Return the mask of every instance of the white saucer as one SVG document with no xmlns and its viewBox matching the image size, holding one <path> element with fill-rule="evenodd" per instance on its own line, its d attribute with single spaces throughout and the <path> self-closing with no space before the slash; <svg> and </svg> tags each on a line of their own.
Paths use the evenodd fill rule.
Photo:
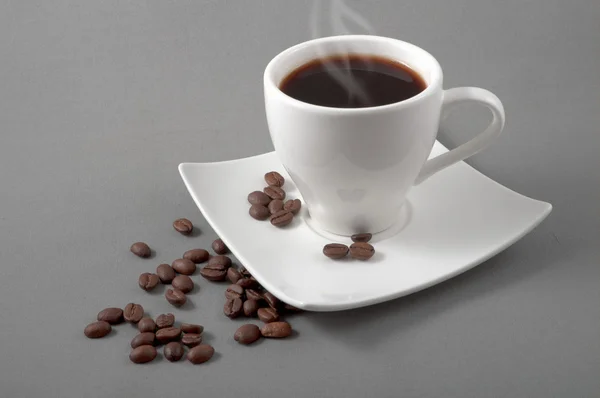
<svg viewBox="0 0 600 398">
<path fill-rule="evenodd" d="M 274 228 L 269 222 L 256 221 L 248 215 L 247 193 L 265 187 L 263 176 L 267 171 L 276 170 L 286 177 L 285 189 L 289 198 L 302 198 L 274 152 L 253 157 L 216 163 L 184 163 L 179 166 L 180 173 L 191 195 L 207 220 L 233 253 L 263 286 L 282 300 L 299 308 L 316 311 L 335 311 L 371 305 L 406 295 L 444 281 L 477 265 L 511 245 L 539 224 L 552 210 L 551 204 L 525 197 L 502 186 L 464 163 L 459 163 L 437 174 L 419 186 L 411 190 L 399 222 L 390 230 L 375 236 L 372 242 L 377 253 L 370 261 L 362 262 L 350 259 L 339 261 L 330 260 L 322 254 L 322 247 L 331 241 L 349 244 L 349 239 L 317 232 L 307 224 L 308 214 L 305 208 L 291 225 L 283 229 Z M 436 142 L 431 156 L 447 151 L 441 144 Z"/>
</svg>

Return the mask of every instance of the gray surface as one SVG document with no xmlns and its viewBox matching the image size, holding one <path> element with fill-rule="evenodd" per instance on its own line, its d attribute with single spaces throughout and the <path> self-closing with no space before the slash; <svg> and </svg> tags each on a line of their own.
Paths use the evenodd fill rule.
<svg viewBox="0 0 600 398">
<path fill-rule="evenodd" d="M 469 161 L 473 166 L 514 190 L 554 203 L 554 212 L 539 228 L 509 249 L 470 272 L 424 292 L 370 308 L 333 314 L 308 314 L 291 319 L 299 334 L 291 341 L 266 341 L 252 348 L 237 346 L 231 339 L 237 324 L 221 315 L 222 287 L 200 281 L 201 289 L 190 297 L 194 304 L 175 313 L 180 320 L 197 320 L 207 327 L 207 339 L 220 354 L 210 363 L 198 367 L 161 361 L 150 366 L 135 366 L 128 361 L 128 345 L 135 332 L 127 324 L 105 341 L 85 340 L 82 330 L 101 308 L 133 301 L 143 304 L 153 315 L 172 310 L 160 294 L 148 295 L 137 288 L 137 276 L 195 246 L 207 247 L 215 236 L 185 190 L 176 170 L 178 162 L 223 160 L 271 151 L 263 113 L 261 77 L 265 64 L 280 50 L 309 38 L 310 1 L 47 1 L 0 1 L 0 184 L 0 397 L 30 397 L 217 397 L 222 396 L 309 397 L 597 397 L 600 390 L 600 258 L 597 246 L 599 231 L 600 1 L 443 0 L 348 2 L 374 25 L 377 33 L 409 40 L 433 52 L 444 68 L 447 87 L 476 84 L 494 91 L 504 102 L 508 118 L 506 132 L 493 147 Z M 451 146 L 463 141 L 487 121 L 480 109 L 467 108 L 453 118 L 440 139 Z M 201 235 L 189 239 L 176 234 L 169 224 L 178 217 L 188 216 L 201 228 Z M 155 259 L 136 259 L 127 251 L 130 242 L 144 239 L 156 249 Z"/>
</svg>

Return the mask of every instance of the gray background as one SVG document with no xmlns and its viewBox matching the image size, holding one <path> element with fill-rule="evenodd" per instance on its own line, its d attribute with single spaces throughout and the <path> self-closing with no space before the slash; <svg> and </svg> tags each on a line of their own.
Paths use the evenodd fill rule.
<svg viewBox="0 0 600 398">
<path fill-rule="evenodd" d="M 600 309 L 599 226 L 600 2 L 593 0 L 491 0 L 347 1 L 350 6 L 371 22 L 376 33 L 408 40 L 431 51 L 444 67 L 446 87 L 473 85 L 492 89 L 505 103 L 508 121 L 505 133 L 492 148 L 469 160 L 477 169 L 520 193 L 552 202 L 555 210 L 539 228 L 506 251 L 464 275 L 414 295 L 369 308 L 332 314 L 309 313 L 290 319 L 298 335 L 289 341 L 265 341 L 254 347 L 240 347 L 231 338 L 240 321 L 231 321 L 222 316 L 222 287 L 194 278 L 201 286 L 185 309 L 173 311 L 180 320 L 197 321 L 206 326 L 206 339 L 219 353 L 203 367 L 162 361 L 141 367 L 128 362 L 129 341 L 136 332 L 128 325 L 119 326 L 109 339 L 90 341 L 81 332 L 101 308 L 137 301 L 153 315 L 172 310 L 159 291 L 151 296 L 137 288 L 137 276 L 193 247 L 208 247 L 215 236 L 189 197 L 176 170 L 181 161 L 217 161 L 271 151 L 263 110 L 261 80 L 264 65 L 280 50 L 310 38 L 311 1 L 0 1 L 0 7 L 0 397 L 216 397 L 220 396 L 305 397 L 595 397 L 600 395 Z M 464 108 L 451 119 L 439 138 L 450 147 L 464 141 L 488 121 L 482 109 Z M 171 229 L 173 219 L 188 216 L 201 230 L 201 235 L 186 239 Z M 135 259 L 128 251 L 130 243 L 144 239 L 157 251 L 152 260 Z M 215 176 L 215 184 L 230 183 L 225 176 Z"/>
</svg>

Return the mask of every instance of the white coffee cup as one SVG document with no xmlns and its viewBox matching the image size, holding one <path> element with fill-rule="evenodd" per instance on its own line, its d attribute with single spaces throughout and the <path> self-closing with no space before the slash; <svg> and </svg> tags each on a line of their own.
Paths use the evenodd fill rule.
<svg viewBox="0 0 600 398">
<path fill-rule="evenodd" d="M 442 84 L 443 77 L 441 67 L 434 57 L 419 47 L 396 39 L 374 36 L 359 36 L 348 35 L 321 38 L 296 45 L 280 53 L 267 65 L 264 75 L 264 90 L 267 121 L 276 153 L 302 195 L 313 223 L 328 232 L 347 236 L 355 233 L 368 232 L 375 233 L 385 230 L 395 223 L 408 191 L 414 185 L 419 184 L 435 173 L 478 152 L 490 144 L 502 131 L 505 119 L 502 103 L 494 94 L 481 88 L 465 87 L 444 90 Z M 297 100 L 283 93 L 278 86 L 293 70 L 319 57 L 340 54 L 354 54 L 375 55 L 402 62 L 418 73 L 427 82 L 427 88 L 416 96 L 403 101 L 387 105 L 367 108 L 337 108 L 318 106 Z M 458 103 L 478 102 L 491 110 L 493 118 L 489 126 L 481 133 L 467 143 L 427 161 L 438 132 L 441 116 Z"/>
</svg>

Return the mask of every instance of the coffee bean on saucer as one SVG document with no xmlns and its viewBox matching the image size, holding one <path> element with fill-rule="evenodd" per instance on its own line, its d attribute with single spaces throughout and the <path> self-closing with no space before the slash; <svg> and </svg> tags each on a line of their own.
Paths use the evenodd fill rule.
<svg viewBox="0 0 600 398">
<path fill-rule="evenodd" d="M 149 291 L 153 289 L 157 286 L 160 281 L 159 277 L 157 274 L 149 273 L 145 272 L 147 273 L 143 273 L 139 276 L 138 283 L 139 287 L 143 289 L 144 290 Z"/>
<path fill-rule="evenodd" d="M 264 188 L 263 192 L 273 200 L 284 200 L 286 196 L 286 194 L 284 190 L 283 189 L 276 186 L 269 186 Z"/>
<path fill-rule="evenodd" d="M 151 249 L 150 248 L 146 243 L 142 242 L 137 242 L 133 244 L 132 244 L 130 248 L 130 251 L 137 256 L 142 258 L 146 258 L 150 257 L 151 253 Z"/>
<path fill-rule="evenodd" d="M 290 336 L 292 333 L 292 329 L 290 324 L 284 321 L 274 322 L 264 324 L 261 329 L 261 333 L 263 337 L 276 338 L 284 338 Z"/>
<path fill-rule="evenodd" d="M 174 306 L 179 307 L 185 304 L 187 300 L 185 293 L 178 289 L 167 289 L 166 294 L 165 292 L 165 297 L 168 302 Z"/>
<path fill-rule="evenodd" d="M 232 267 L 230 267 L 227 271 L 227 278 L 231 283 L 235 283 L 239 281 L 239 280 L 243 278 L 242 274 L 236 269 Z"/>
<path fill-rule="evenodd" d="M 262 322 L 266 323 L 275 322 L 279 320 L 279 315 L 275 309 L 269 307 L 267 308 L 262 308 L 258 309 L 257 313 L 258 317 Z"/>
<path fill-rule="evenodd" d="M 241 298 L 244 293 L 244 288 L 237 284 L 232 284 L 226 289 L 225 294 L 225 298 L 230 299 Z"/>
<path fill-rule="evenodd" d="M 261 221 L 265 220 L 269 218 L 271 214 L 268 208 L 263 205 L 253 204 L 249 209 L 249 215 L 253 218 L 257 220 Z"/>
<path fill-rule="evenodd" d="M 349 250 L 352 257 L 359 260 L 368 260 L 374 255 L 375 251 L 374 247 L 368 243 L 364 242 L 356 242 L 351 245 Z"/>
<path fill-rule="evenodd" d="M 150 362 L 156 358 L 157 354 L 156 348 L 151 345 L 143 345 L 133 349 L 130 354 L 129 357 L 131 361 L 137 364 L 141 364 L 145 363 Z"/>
<path fill-rule="evenodd" d="M 298 199 L 292 199 L 294 200 L 290 200 L 286 201 L 283 208 L 290 211 L 295 215 L 300 211 L 301 207 L 301 201 Z"/>
<path fill-rule="evenodd" d="M 271 215 L 270 220 L 271 224 L 277 227 L 282 227 L 286 226 L 292 222 L 293 218 L 294 217 L 292 212 L 287 210 L 283 210 Z"/>
<path fill-rule="evenodd" d="M 156 324 L 154 320 L 153 319 L 149 317 L 145 317 L 140 320 L 137 325 L 138 330 L 140 333 L 151 332 L 155 332 L 156 328 Z"/>
<path fill-rule="evenodd" d="M 111 307 L 112 308 L 107 308 L 99 312 L 97 316 L 97 321 L 105 321 L 111 324 L 118 324 L 124 321 L 123 315 L 123 311 L 121 308 Z"/>
<path fill-rule="evenodd" d="M 177 259 L 172 262 L 172 268 L 177 272 L 184 275 L 192 275 L 196 270 L 196 264 L 190 260 L 181 258 Z"/>
<path fill-rule="evenodd" d="M 323 246 L 323 254 L 328 257 L 332 259 L 340 259 L 346 256 L 349 251 L 349 247 L 343 244 L 337 243 L 331 243 Z"/>
<path fill-rule="evenodd" d="M 245 289 L 250 288 L 255 288 L 258 286 L 258 282 L 252 277 L 247 277 L 249 278 L 243 278 L 237 281 L 236 284 L 237 284 L 243 288 Z"/>
<path fill-rule="evenodd" d="M 372 234 L 370 233 L 359 233 L 351 236 L 351 240 L 354 242 L 365 242 L 365 243 L 369 242 L 372 238 Z"/>
<path fill-rule="evenodd" d="M 187 360 L 194 364 L 200 364 L 205 362 L 209 360 L 214 354 L 214 348 L 207 344 L 201 344 L 197 346 L 190 349 L 187 355 Z"/>
<path fill-rule="evenodd" d="M 168 314 L 162 314 L 157 317 L 155 322 L 158 329 L 160 329 L 170 327 L 174 325 L 175 320 L 175 316 L 171 313 L 166 313 Z"/>
<path fill-rule="evenodd" d="M 228 249 L 224 242 L 219 238 L 220 239 L 216 239 L 212 244 L 212 248 L 215 253 L 220 254 L 226 254 L 228 251 Z"/>
<path fill-rule="evenodd" d="M 271 293 L 267 291 L 262 294 L 263 298 L 271 308 L 275 309 L 279 308 L 281 303 L 280 300 Z"/>
<path fill-rule="evenodd" d="M 155 334 L 152 332 L 144 332 L 139 334 L 133 338 L 130 344 L 132 348 L 136 348 L 143 345 L 153 345 L 155 340 Z"/>
<path fill-rule="evenodd" d="M 257 300 L 251 299 L 247 299 L 243 304 L 243 311 L 244 315 L 248 317 L 252 317 L 256 315 L 259 308 L 259 305 Z"/>
<path fill-rule="evenodd" d="M 234 340 L 241 344 L 247 345 L 251 344 L 260 339 L 261 335 L 260 329 L 257 325 L 251 324 L 246 324 L 239 327 L 236 331 L 234 335 Z"/>
<path fill-rule="evenodd" d="M 173 222 L 173 226 L 175 230 L 183 235 L 189 235 L 192 233 L 193 229 L 193 225 L 191 221 L 185 218 L 182 218 L 178 219 Z"/>
<path fill-rule="evenodd" d="M 182 344 L 178 342 L 174 341 L 166 344 L 163 350 L 163 354 L 166 359 L 171 362 L 176 362 L 180 360 L 183 356 L 185 352 Z"/>
<path fill-rule="evenodd" d="M 166 327 L 168 328 L 163 328 L 158 330 L 155 335 L 156 336 L 156 340 L 163 344 L 167 342 L 174 341 L 179 339 L 181 335 L 181 329 L 176 327 Z"/>
<path fill-rule="evenodd" d="M 274 200 L 270 202 L 268 206 L 268 209 L 271 215 L 283 210 L 284 204 L 283 200 Z"/>
<path fill-rule="evenodd" d="M 161 282 L 165 284 L 169 284 L 175 278 L 176 274 L 172 267 L 168 264 L 161 264 L 157 267 L 156 271 L 156 275 L 157 274 Z"/>
<path fill-rule="evenodd" d="M 172 284 L 173 288 L 181 290 L 182 292 L 186 294 L 192 291 L 194 287 L 194 283 L 193 281 L 189 276 L 185 275 L 177 275 L 173 280 L 171 284 Z"/>
<path fill-rule="evenodd" d="M 123 313 L 124 319 L 129 322 L 134 323 L 139 322 L 142 318 L 144 314 L 144 310 L 142 306 L 134 303 L 130 303 L 125 306 Z"/>
<path fill-rule="evenodd" d="M 182 344 L 188 347 L 193 347 L 198 345 L 202 342 L 202 338 L 203 339 L 201 334 L 187 333 L 182 336 L 181 341 Z"/>
<path fill-rule="evenodd" d="M 268 195 L 263 192 L 259 191 L 254 191 L 248 195 L 248 202 L 253 205 L 256 204 L 265 206 L 269 204 L 271 200 L 271 199 Z"/>
<path fill-rule="evenodd" d="M 208 260 L 210 256 L 208 251 L 203 249 L 192 249 L 185 252 L 182 257 L 195 263 L 196 264 L 202 263 L 208 261 Z"/>
<path fill-rule="evenodd" d="M 110 333 L 112 329 L 111 324 L 105 321 L 96 321 L 87 325 L 84 331 L 85 336 L 92 339 L 101 338 L 105 336 Z"/>
<path fill-rule="evenodd" d="M 260 293 L 253 289 L 246 289 L 245 292 L 247 299 L 250 300 L 260 301 L 264 298 L 263 297 Z"/>
<path fill-rule="evenodd" d="M 195 324 L 181 323 L 180 327 L 183 333 L 203 334 L 204 327 L 201 325 Z"/>
<path fill-rule="evenodd" d="M 285 181 L 284 177 L 276 171 L 272 171 L 265 174 L 264 178 L 266 182 L 269 186 L 281 187 L 284 185 Z"/>
<path fill-rule="evenodd" d="M 238 317 L 241 313 L 243 309 L 243 303 L 241 299 L 242 298 L 236 298 L 232 299 L 227 299 L 224 306 L 224 314 L 228 317 L 232 319 Z"/>
</svg>

